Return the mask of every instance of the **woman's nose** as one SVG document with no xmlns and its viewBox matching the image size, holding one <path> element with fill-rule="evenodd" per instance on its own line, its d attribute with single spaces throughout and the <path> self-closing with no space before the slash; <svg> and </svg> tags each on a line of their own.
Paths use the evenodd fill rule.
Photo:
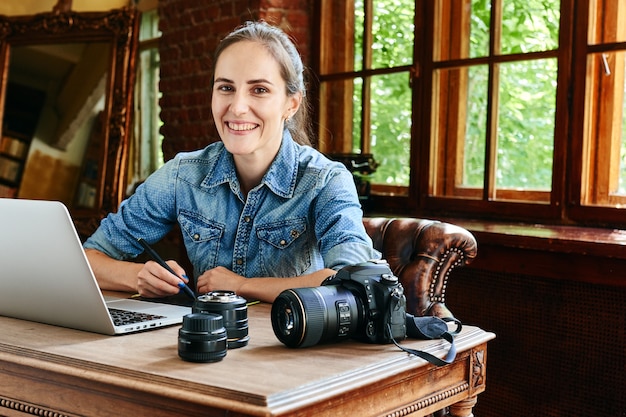
<svg viewBox="0 0 626 417">
<path fill-rule="evenodd" d="M 248 110 L 249 106 L 248 105 L 247 99 L 244 93 L 238 91 L 232 96 L 232 100 L 230 106 L 230 110 L 233 114 L 238 115 L 245 114 Z"/>
</svg>

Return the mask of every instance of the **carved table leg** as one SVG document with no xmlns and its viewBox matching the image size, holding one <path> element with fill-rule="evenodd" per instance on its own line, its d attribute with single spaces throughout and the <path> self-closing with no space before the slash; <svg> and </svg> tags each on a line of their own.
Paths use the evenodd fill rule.
<svg viewBox="0 0 626 417">
<path fill-rule="evenodd" d="M 449 417 L 474 417 L 472 412 L 473 408 L 477 402 L 477 398 L 478 397 L 474 396 L 467 399 L 454 404 L 449 407 Z"/>
</svg>

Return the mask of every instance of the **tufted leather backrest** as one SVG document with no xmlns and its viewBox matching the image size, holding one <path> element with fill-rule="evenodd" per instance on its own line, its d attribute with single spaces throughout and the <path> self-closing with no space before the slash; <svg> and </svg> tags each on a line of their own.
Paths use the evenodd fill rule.
<svg viewBox="0 0 626 417">
<path fill-rule="evenodd" d="M 445 293 L 451 271 L 455 268 L 470 263 L 477 255 L 477 244 L 473 235 L 464 228 L 448 223 L 430 220 L 410 218 L 363 218 L 366 230 L 372 239 L 374 248 L 380 251 L 403 286 L 407 300 L 407 311 L 417 316 L 432 315 L 440 317 L 452 317 L 453 315 L 445 305 Z"/>
</svg>

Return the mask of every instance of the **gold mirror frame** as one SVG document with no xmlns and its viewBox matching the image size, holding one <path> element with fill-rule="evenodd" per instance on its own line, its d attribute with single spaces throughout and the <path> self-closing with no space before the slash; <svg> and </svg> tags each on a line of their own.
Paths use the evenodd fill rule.
<svg viewBox="0 0 626 417">
<path fill-rule="evenodd" d="M 82 13 L 70 11 L 62 12 L 41 13 L 30 16 L 0 16 L 0 132 L 2 127 L 5 97 L 9 74 L 9 61 L 12 47 L 41 44 L 55 44 L 81 42 L 105 42 L 111 44 L 111 59 L 105 91 L 106 96 L 104 112 L 102 153 L 99 166 L 98 183 L 94 208 L 69 207 L 71 213 L 81 238 L 89 236 L 97 227 L 101 219 L 109 212 L 116 211 L 125 194 L 129 136 L 131 127 L 139 14 L 134 8 L 124 8 L 105 12 L 94 12 Z"/>
</svg>

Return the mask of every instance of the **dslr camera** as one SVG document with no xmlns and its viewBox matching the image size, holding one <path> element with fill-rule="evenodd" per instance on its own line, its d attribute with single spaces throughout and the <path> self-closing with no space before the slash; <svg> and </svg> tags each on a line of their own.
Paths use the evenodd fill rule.
<svg viewBox="0 0 626 417">
<path fill-rule="evenodd" d="M 271 314 L 272 327 L 277 338 L 288 347 L 304 347 L 351 338 L 370 343 L 390 343 L 395 340 L 403 340 L 406 336 L 406 300 L 402 286 L 385 260 L 374 260 L 342 268 L 334 275 L 329 277 L 318 287 L 296 288 L 283 291 L 273 303 Z"/>
</svg>

